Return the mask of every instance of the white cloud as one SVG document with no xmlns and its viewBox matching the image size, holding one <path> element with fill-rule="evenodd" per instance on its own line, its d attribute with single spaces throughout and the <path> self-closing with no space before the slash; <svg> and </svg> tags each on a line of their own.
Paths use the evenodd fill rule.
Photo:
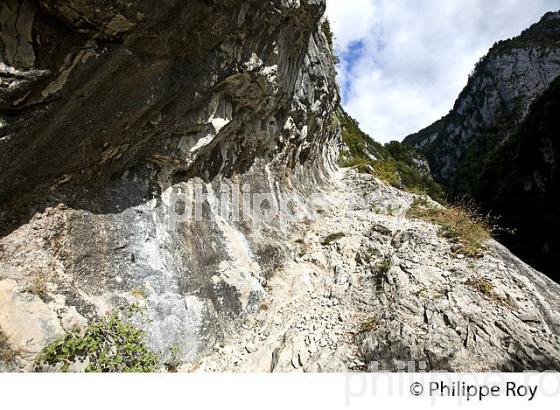
<svg viewBox="0 0 560 410">
<path fill-rule="evenodd" d="M 358 120 L 366 132 L 379 141 L 399 140 L 437 120 L 451 109 L 456 98 L 466 82 L 477 60 L 485 54 L 494 42 L 518 35 L 521 31 L 538 21 L 545 12 L 560 9 L 560 0 L 327 0 L 329 17 L 336 37 L 337 52 L 343 58 L 339 70 L 339 78 L 344 94 L 344 105 L 348 112 Z"/>
</svg>

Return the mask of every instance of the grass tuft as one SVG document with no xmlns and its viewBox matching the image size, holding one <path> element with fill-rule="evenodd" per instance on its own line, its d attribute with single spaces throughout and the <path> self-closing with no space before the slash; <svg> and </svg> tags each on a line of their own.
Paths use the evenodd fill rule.
<svg viewBox="0 0 560 410">
<path fill-rule="evenodd" d="M 517 308 L 516 304 L 510 296 L 502 297 L 496 294 L 494 286 L 490 281 L 484 278 L 480 277 L 474 277 L 468 279 L 464 284 L 470 287 L 484 295 L 488 298 L 505 306 L 509 308 Z"/>
<path fill-rule="evenodd" d="M 471 278 L 464 283 L 469 286 L 478 291 L 486 296 L 493 298 L 494 294 L 494 286 L 487 280 L 481 277 Z"/>
<path fill-rule="evenodd" d="M 425 198 L 415 198 L 413 203 L 407 213 L 407 217 L 426 221 L 440 226 L 440 235 L 453 243 L 453 252 L 467 257 L 478 258 L 482 257 L 486 249 L 485 243 L 491 236 L 492 229 L 486 218 L 479 215 L 472 208 L 467 206 L 455 205 L 448 207 L 437 207 L 432 204 Z"/>
</svg>

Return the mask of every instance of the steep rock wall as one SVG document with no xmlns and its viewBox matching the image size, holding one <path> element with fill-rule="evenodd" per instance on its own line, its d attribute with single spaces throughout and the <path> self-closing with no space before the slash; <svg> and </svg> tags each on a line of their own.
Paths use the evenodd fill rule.
<svg viewBox="0 0 560 410">
<path fill-rule="evenodd" d="M 478 64 L 467 85 L 458 98 L 454 107 L 448 115 L 418 133 L 407 137 L 405 142 L 421 150 L 428 158 L 435 178 L 454 192 L 463 191 L 468 188 L 473 179 L 468 176 L 478 171 L 480 161 L 514 134 L 528 114 L 532 103 L 548 89 L 553 81 L 560 75 L 560 12 L 546 14 L 541 21 L 525 31 L 522 35 L 513 39 L 497 43 Z"/>
<path fill-rule="evenodd" d="M 71 326 L 84 323 L 124 304 L 137 303 L 145 306 L 152 323 L 146 328 L 152 347 L 164 357 L 177 345 L 183 361 L 195 361 L 237 325 L 237 319 L 257 308 L 278 262 L 287 256 L 284 243 L 290 232 L 277 217 L 257 226 L 255 217 L 234 200 L 233 192 L 270 193 L 271 202 L 303 202 L 302 194 L 321 188 L 333 166 L 340 132 L 331 117 L 339 99 L 330 49 L 320 27 L 326 3 L 322 0 L 228 1 L 149 0 L 137 3 L 101 0 L 9 0 L 0 4 L 0 228 L 0 327 L 14 350 L 20 351 L 24 368 L 46 343 Z M 200 218 L 189 218 L 184 209 L 202 197 Z"/>
<path fill-rule="evenodd" d="M 558 83 L 560 78 L 560 12 L 546 14 L 540 21 L 514 39 L 497 43 L 478 65 L 451 112 L 439 121 L 404 141 L 420 150 L 428 157 L 435 179 L 443 185 L 452 197 L 467 196 L 475 200 L 484 211 L 498 217 L 498 224 L 505 230 L 500 233 L 500 240 L 528 263 L 558 281 L 560 277 L 556 256 L 560 248 L 556 233 L 559 226 L 557 163 L 558 149 L 554 137 L 556 128 Z"/>
</svg>

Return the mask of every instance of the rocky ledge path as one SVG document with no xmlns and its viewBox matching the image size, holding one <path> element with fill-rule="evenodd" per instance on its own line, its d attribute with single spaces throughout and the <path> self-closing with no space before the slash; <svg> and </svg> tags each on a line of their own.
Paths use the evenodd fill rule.
<svg viewBox="0 0 560 410">
<path fill-rule="evenodd" d="M 268 296 L 258 313 L 248 316 L 240 330 L 233 333 L 200 363 L 186 366 L 182 370 L 251 372 L 400 370 L 505 371 L 560 369 L 560 286 L 523 263 L 496 242 L 489 240 L 484 257 L 473 259 L 454 254 L 450 243 L 438 235 L 439 226 L 405 217 L 415 195 L 388 186 L 367 175 L 358 174 L 352 170 L 339 170 L 333 180 L 326 208 L 319 218 L 302 227 L 290 243 L 296 257 L 280 269 L 268 284 Z M 472 285 L 478 281 L 488 285 L 484 290 Z"/>
</svg>

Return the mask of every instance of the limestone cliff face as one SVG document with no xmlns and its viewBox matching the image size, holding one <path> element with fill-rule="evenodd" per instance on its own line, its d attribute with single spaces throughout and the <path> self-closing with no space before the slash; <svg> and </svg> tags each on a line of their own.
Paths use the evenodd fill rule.
<svg viewBox="0 0 560 410">
<path fill-rule="evenodd" d="M 156 158 L 158 163 L 178 163 L 186 172 L 210 179 L 219 173 L 230 175 L 248 170 L 257 155 L 279 158 L 278 152 L 283 151 L 282 162 L 292 168 L 299 162 L 318 154 L 315 146 L 324 147 L 329 134 L 314 132 L 323 128 L 329 115 L 328 107 L 336 104 L 337 89 L 326 43 L 318 28 L 325 5 L 320 1 L 278 1 L 265 4 L 257 2 L 150 1 L 131 7 L 128 2 L 95 0 L 79 1 L 9 1 L 2 3 L 2 35 L 0 103 L 2 107 L 2 174 L 0 196 L 10 199 L 10 194 L 51 184 L 55 180 L 73 180 L 84 177 L 106 178 L 146 158 Z M 306 135 L 326 136 L 312 147 Z M 237 143 L 241 135 L 248 135 L 246 147 Z M 289 132 L 299 126 L 298 141 Z M 309 133 L 301 132 L 305 125 Z"/>
<path fill-rule="evenodd" d="M 272 198 L 293 197 L 297 200 L 301 192 L 321 185 L 332 168 L 339 131 L 330 118 L 339 101 L 331 52 L 320 26 L 326 3 L 322 0 L 218 1 L 179 0 L 130 2 L 101 0 L 7 0 L 0 5 L 0 222 L 2 234 L 0 241 L 0 328 L 23 357 L 31 357 L 72 323 L 81 324 L 125 303 L 144 303 L 153 322 L 148 331 L 151 345 L 165 356 L 172 346 L 179 346 L 185 361 L 194 360 L 209 349 L 228 331 L 236 327 L 236 320 L 259 306 L 273 268 L 285 258 L 285 239 L 274 220 L 264 229 L 254 230 L 250 217 L 233 221 L 220 213 L 240 211 L 232 201 L 220 208 L 220 192 L 246 186 L 251 193 L 272 193 Z M 206 198 L 201 222 L 178 217 L 199 187 Z M 40 293 L 30 290 L 40 284 L 45 284 Z"/>
<path fill-rule="evenodd" d="M 441 234 L 441 226 L 414 218 L 415 205 L 443 209 L 428 198 L 392 187 L 370 175 L 338 167 L 339 152 L 374 160 L 362 147 L 376 148 L 354 123 L 337 116 L 338 95 L 332 54 L 322 28 L 324 0 L 224 1 L 180 0 L 129 2 L 102 0 L 7 0 L 0 4 L 0 370 L 34 370 L 34 361 L 45 346 L 74 327 L 82 328 L 122 306 L 137 305 L 144 308 L 146 321 L 133 322 L 145 331 L 149 347 L 165 361 L 179 362 L 183 371 L 339 371 L 375 369 L 402 370 L 402 362 L 414 362 L 416 370 L 560 370 L 560 287 L 517 259 L 490 238 L 481 245 L 480 257 L 470 259 L 457 252 L 461 245 Z M 421 157 L 408 158 L 408 150 L 396 146 L 386 148 L 394 162 L 405 157 L 416 168 Z M 347 149 L 341 150 L 341 126 L 356 131 L 346 136 Z M 72 370 L 84 370 L 84 363 L 73 363 Z"/>
<path fill-rule="evenodd" d="M 475 188 L 471 191 L 484 207 L 501 216 L 501 224 L 515 228 L 514 233 L 506 232 L 501 235 L 502 242 L 536 268 L 546 273 L 558 282 L 560 277 L 557 260 L 557 256 L 560 249 L 560 240 L 557 233 L 560 229 L 560 168 L 558 162 L 560 155 L 560 142 L 558 138 L 560 131 L 560 77 L 555 80 L 547 91 L 534 102 L 528 115 L 516 133 L 505 143 L 492 153 L 481 170 Z"/>
<path fill-rule="evenodd" d="M 518 231 L 514 237 L 508 231 L 502 235 L 503 242 L 534 266 L 559 280 L 556 257 L 560 246 L 555 233 L 559 228 L 558 197 L 558 149 L 554 136 L 556 127 L 558 84 L 560 73 L 560 12 L 546 14 L 541 21 L 525 31 L 517 38 L 497 43 L 478 65 L 450 114 L 417 134 L 407 137 L 406 142 L 421 150 L 428 158 L 436 180 L 442 183 L 452 195 L 467 195 L 475 199 L 484 209 L 500 217 L 501 226 Z"/>
<path fill-rule="evenodd" d="M 452 111 L 442 119 L 416 134 L 407 137 L 405 142 L 416 147 L 428 156 L 436 179 L 454 189 L 460 190 L 466 173 L 476 170 L 476 166 L 468 166 L 482 156 L 486 155 L 513 135 L 530 111 L 531 104 L 549 88 L 551 84 L 560 74 L 560 12 L 546 14 L 541 21 L 525 31 L 520 37 L 497 43 L 478 64 L 467 85 L 458 98 Z"/>
</svg>

